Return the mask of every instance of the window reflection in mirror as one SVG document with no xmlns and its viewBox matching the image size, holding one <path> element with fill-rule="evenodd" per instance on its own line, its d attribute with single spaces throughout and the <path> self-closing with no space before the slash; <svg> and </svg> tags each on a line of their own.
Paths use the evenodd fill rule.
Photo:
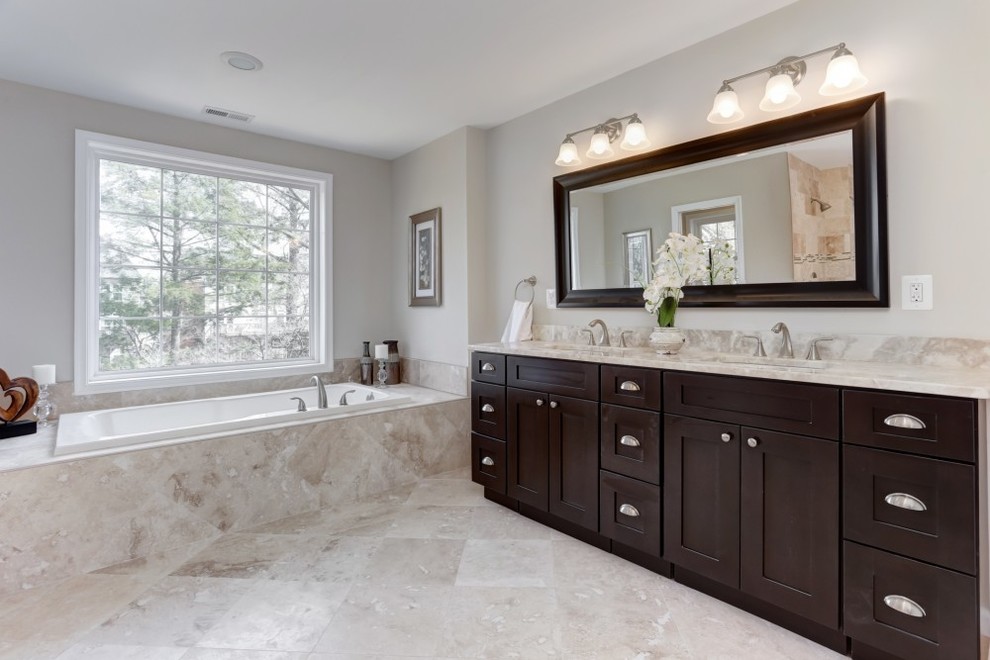
<svg viewBox="0 0 990 660">
<path fill-rule="evenodd" d="M 605 289 L 640 286 L 650 275 L 643 273 L 643 252 L 648 245 L 650 253 L 672 232 L 693 233 L 710 246 L 730 244 L 736 260 L 733 280 L 716 284 L 852 281 L 856 279 L 852 171 L 853 155 L 851 130 L 571 191 L 570 196 L 571 217 L 572 279 L 573 289 Z"/>
</svg>

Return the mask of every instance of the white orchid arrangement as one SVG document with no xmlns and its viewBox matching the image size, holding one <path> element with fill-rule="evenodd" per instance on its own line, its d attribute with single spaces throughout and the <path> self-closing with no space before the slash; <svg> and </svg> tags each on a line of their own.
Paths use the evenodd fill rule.
<svg viewBox="0 0 990 660">
<path fill-rule="evenodd" d="M 648 313 L 655 314 L 659 327 L 673 327 L 679 301 L 683 296 L 683 287 L 689 284 L 735 284 L 735 252 L 731 243 L 722 242 L 709 248 L 697 237 L 691 234 L 685 235 L 673 232 L 656 251 L 657 256 L 653 263 L 653 278 L 644 289 L 645 308 Z"/>
</svg>

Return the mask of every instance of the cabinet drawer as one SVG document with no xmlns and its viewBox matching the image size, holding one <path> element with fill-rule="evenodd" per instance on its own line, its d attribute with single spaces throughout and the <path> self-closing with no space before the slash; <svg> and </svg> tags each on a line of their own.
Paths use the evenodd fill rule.
<svg viewBox="0 0 990 660">
<path fill-rule="evenodd" d="M 976 479 L 973 467 L 939 460 L 846 445 L 843 449 L 844 481 L 844 526 L 846 538 L 975 575 L 977 571 L 976 519 Z"/>
<path fill-rule="evenodd" d="M 505 443 L 473 432 L 471 449 L 472 457 L 472 481 L 492 490 L 502 494 L 506 493 L 506 458 Z"/>
<path fill-rule="evenodd" d="M 501 440 L 505 440 L 506 424 L 505 395 L 505 386 L 474 382 L 471 387 L 472 409 L 472 429 L 476 432 L 484 434 Z"/>
<path fill-rule="evenodd" d="M 659 411 L 661 402 L 661 374 L 660 370 L 611 365 L 601 365 L 601 402 Z"/>
<path fill-rule="evenodd" d="M 626 408 L 602 403 L 601 410 L 601 467 L 606 470 L 658 485 L 660 484 L 660 426 L 661 418 L 658 412 Z"/>
<path fill-rule="evenodd" d="M 590 400 L 598 401 L 599 383 L 599 368 L 597 364 L 560 360 L 509 356 L 507 360 L 507 384 L 514 387 Z"/>
<path fill-rule="evenodd" d="M 844 442 L 971 462 L 976 461 L 975 436 L 975 402 L 971 400 L 909 394 L 848 390 L 843 393 L 844 415 Z"/>
<path fill-rule="evenodd" d="M 472 355 L 472 380 L 505 385 L 506 359 L 505 355 L 492 353 L 474 352 Z"/>
<path fill-rule="evenodd" d="M 979 656 L 978 586 L 976 578 L 901 557 L 846 541 L 844 545 L 845 565 L 844 632 L 853 639 L 882 650 L 896 657 L 918 660 L 977 660 Z"/>
<path fill-rule="evenodd" d="M 734 377 L 665 372 L 663 387 L 663 404 L 665 412 L 762 428 L 832 439 L 839 438 L 839 390 L 831 387 Z"/>
<path fill-rule="evenodd" d="M 661 496 L 660 487 L 602 470 L 600 474 L 600 533 L 604 536 L 653 556 L 659 557 L 661 547 L 660 524 Z"/>
</svg>

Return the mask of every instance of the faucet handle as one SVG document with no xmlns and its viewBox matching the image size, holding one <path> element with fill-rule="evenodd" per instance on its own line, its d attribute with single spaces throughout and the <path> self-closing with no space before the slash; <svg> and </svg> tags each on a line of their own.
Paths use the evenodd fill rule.
<svg viewBox="0 0 990 660">
<path fill-rule="evenodd" d="M 620 347 L 628 347 L 627 341 L 625 336 L 633 334 L 634 331 L 630 330 L 624 330 L 620 332 L 619 343 Z"/>
<path fill-rule="evenodd" d="M 594 339 L 594 335 L 592 330 L 588 328 L 580 328 L 581 332 L 588 333 L 588 345 L 595 345 Z"/>
<path fill-rule="evenodd" d="M 756 340 L 756 348 L 753 355 L 759 357 L 767 357 L 763 343 L 762 338 L 758 335 L 744 335 L 740 338 L 745 339 L 752 339 Z"/>
<path fill-rule="evenodd" d="M 821 359 L 818 347 L 819 342 L 831 341 L 835 339 L 835 337 L 821 337 L 813 339 L 810 343 L 808 352 L 806 358 L 808 360 L 812 360 L 816 361 Z"/>
</svg>

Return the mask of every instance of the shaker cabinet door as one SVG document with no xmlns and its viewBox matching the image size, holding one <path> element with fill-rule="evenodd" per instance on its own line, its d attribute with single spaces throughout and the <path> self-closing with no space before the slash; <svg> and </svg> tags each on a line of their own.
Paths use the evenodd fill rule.
<svg viewBox="0 0 990 660">
<path fill-rule="evenodd" d="M 511 387 L 506 389 L 507 425 L 507 486 L 506 493 L 509 497 L 546 511 L 548 507 L 548 481 L 549 467 L 548 444 L 549 400 L 546 394 Z"/>
</svg>

